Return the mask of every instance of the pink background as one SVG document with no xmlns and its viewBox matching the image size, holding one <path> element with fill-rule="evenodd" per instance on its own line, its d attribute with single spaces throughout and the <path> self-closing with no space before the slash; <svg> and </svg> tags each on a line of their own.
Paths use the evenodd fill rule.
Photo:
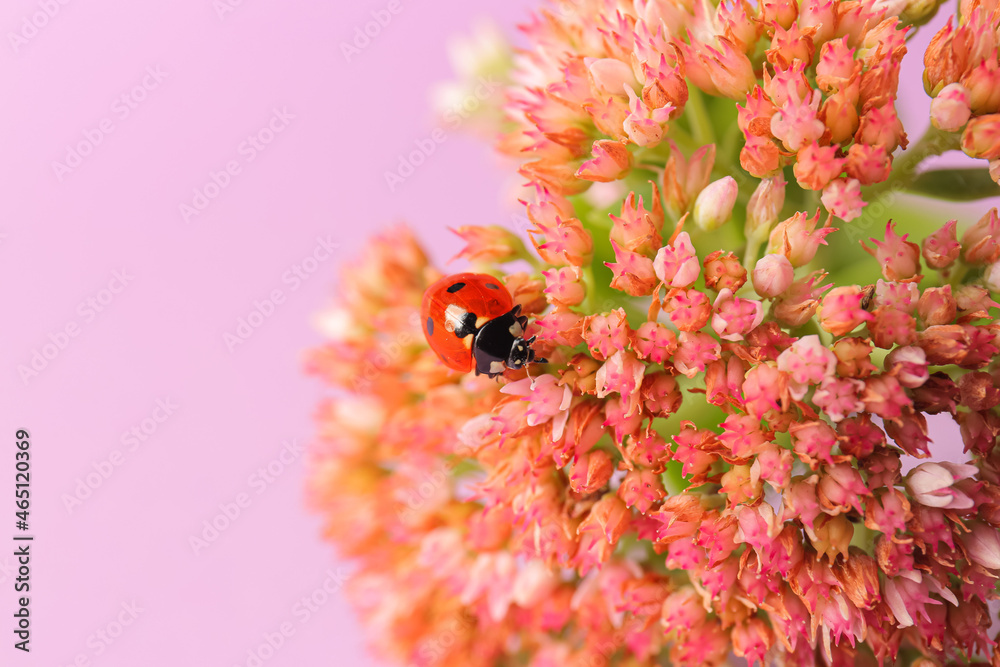
<svg viewBox="0 0 1000 667">
<path fill-rule="evenodd" d="M 458 248 L 445 226 L 510 221 L 511 183 L 485 145 L 457 131 L 393 194 L 382 175 L 436 126 L 427 95 L 432 84 L 450 77 L 444 42 L 489 15 L 507 30 L 526 15 L 529 0 L 409 2 L 349 64 L 339 48 L 388 1 L 246 0 L 221 19 L 210 0 L 161 3 L 99 0 L 58 5 L 58 13 L 15 51 L 7 36 L 40 9 L 37 1 L 11 0 L 0 14 L 3 130 L 0 134 L 0 291 L 6 316 L 0 332 L 0 442 L 0 663 L 30 665 L 123 665 L 246 665 L 249 652 L 288 621 L 295 631 L 264 665 L 368 665 L 361 632 L 340 594 L 335 594 L 305 622 L 293 611 L 298 600 L 317 590 L 336 563 L 331 549 L 319 539 L 319 520 L 303 511 L 303 456 L 278 464 L 284 441 L 308 442 L 313 431 L 310 414 L 325 390 L 300 372 L 301 352 L 321 340 L 310 322 L 332 294 L 340 265 L 374 229 L 405 218 L 438 246 L 431 253 L 441 261 Z M 12 650 L 13 432 L 29 428 L 32 442 L 32 653 Z M 284 299 L 246 341 L 230 352 L 223 337 L 276 289 Z M 212 543 L 195 555 L 188 540 L 243 493 L 251 502 Z M 179 209 L 234 159 L 240 170 L 203 211 L 186 222 Z M 268 124 L 276 107 L 295 117 L 251 163 L 239 146 Z M 282 278 L 326 237 L 340 248 L 297 288 Z M 113 130 L 61 181 L 52 164 L 101 125 Z M 76 333 L 38 375 L 23 381 L 17 368 L 74 323 Z M 63 498 L 120 449 L 112 474 L 70 513 Z M 179 406 L 132 452 L 121 435 L 151 417 L 159 399 Z M 143 611 L 109 646 L 97 638 L 133 600 Z M 166 76 L 127 111 L 117 102 L 157 66 Z M 118 294 L 101 292 L 121 269 L 132 279 Z M 909 117 L 926 118 L 926 101 L 917 84 Z M 267 483 L 250 476 L 270 463 L 280 472 Z M 81 302 L 114 297 L 93 316 Z M 919 54 L 909 63 L 919 77 Z"/>
<path fill-rule="evenodd" d="M 0 291 L 6 315 L 0 333 L 0 443 L 0 664 L 64 667 L 82 655 L 101 667 L 148 665 L 246 665 L 247 653 L 288 620 L 295 632 L 264 665 L 371 665 L 361 632 L 342 596 L 336 593 L 306 622 L 292 610 L 299 599 L 315 592 L 335 565 L 333 550 L 319 539 L 319 519 L 304 512 L 304 459 L 300 456 L 262 489 L 248 478 L 281 454 L 283 440 L 310 441 L 312 411 L 326 390 L 299 370 L 302 351 L 322 340 L 311 323 L 333 292 L 341 262 L 354 254 L 373 229 L 405 218 L 429 236 L 449 225 L 506 218 L 499 200 L 500 171 L 488 148 L 456 132 L 394 193 L 389 193 L 382 174 L 435 126 L 428 89 L 451 74 L 444 43 L 486 15 L 509 27 L 526 13 L 524 0 L 400 2 L 401 12 L 348 64 L 339 48 L 388 1 L 247 0 L 221 20 L 211 0 L 162 2 L 92 0 L 67 4 L 15 54 L 7 35 L 40 8 L 34 1 L 5 2 L 0 19 L 3 130 L 0 134 Z M 32 653 L 13 650 L 12 552 L 14 432 L 27 427 L 32 435 Z M 242 169 L 201 214 L 185 222 L 178 208 L 231 160 L 239 160 Z M 222 337 L 276 288 L 286 298 L 246 342 L 230 353 Z M 194 555 L 188 539 L 243 492 L 252 502 L 209 547 Z M 114 129 L 61 183 L 51 165 L 107 118 Z M 22 382 L 17 369 L 71 321 L 80 330 L 38 376 Z M 117 449 L 125 461 L 71 514 L 61 499 Z M 242 141 L 267 125 L 276 106 L 296 116 L 251 163 L 238 151 Z M 326 236 L 340 248 L 296 289 L 281 278 Z M 121 434 L 151 416 L 159 398 L 180 406 L 132 453 L 122 446 Z M 146 68 L 158 66 L 167 76 L 123 119 L 115 100 L 142 82 Z M 77 309 L 81 302 L 100 293 L 121 268 L 134 278 L 91 320 Z M 143 611 L 108 647 L 97 636 L 133 599 Z M 457 245 L 449 238 L 436 257 L 453 255 Z"/>
</svg>

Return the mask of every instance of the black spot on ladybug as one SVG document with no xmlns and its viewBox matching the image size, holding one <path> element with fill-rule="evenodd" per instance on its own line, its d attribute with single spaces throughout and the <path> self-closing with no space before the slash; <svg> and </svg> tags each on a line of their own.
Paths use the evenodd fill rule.
<svg viewBox="0 0 1000 667">
<path fill-rule="evenodd" d="M 455 293 L 465 287 L 465 282 L 458 282 L 448 287 L 446 291 L 449 293 Z"/>
<path fill-rule="evenodd" d="M 434 325 L 432 317 L 427 317 L 426 327 L 428 335 L 433 335 L 434 329 Z"/>
<path fill-rule="evenodd" d="M 500 287 L 496 284 L 492 283 L 486 283 L 485 286 L 486 288 L 494 290 L 498 290 L 499 288 Z"/>
</svg>

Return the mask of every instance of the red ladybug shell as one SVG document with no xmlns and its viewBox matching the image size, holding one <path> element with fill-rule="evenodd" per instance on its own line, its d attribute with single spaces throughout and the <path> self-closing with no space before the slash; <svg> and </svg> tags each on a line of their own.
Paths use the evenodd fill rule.
<svg viewBox="0 0 1000 667">
<path fill-rule="evenodd" d="M 456 326 L 461 330 L 463 319 L 471 321 L 465 313 L 472 313 L 475 317 L 475 328 L 513 309 L 513 300 L 509 292 L 498 279 L 486 274 L 460 273 L 447 276 L 430 285 L 424 294 L 421 310 L 421 322 L 429 345 L 447 366 L 457 371 L 468 372 L 473 368 L 473 334 L 459 338 L 455 333 Z"/>
</svg>

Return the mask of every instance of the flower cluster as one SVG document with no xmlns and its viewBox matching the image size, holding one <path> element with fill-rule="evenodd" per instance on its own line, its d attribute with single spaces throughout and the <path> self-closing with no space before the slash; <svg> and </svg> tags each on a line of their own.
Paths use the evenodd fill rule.
<svg viewBox="0 0 1000 667">
<path fill-rule="evenodd" d="M 687 146 L 706 142 L 705 128 L 696 123 L 675 128 L 671 123 L 689 105 L 704 106 L 704 94 L 740 101 L 725 107 L 730 127 L 742 133 L 743 145 L 737 161 L 751 176 L 778 177 L 785 166 L 794 165 L 794 177 L 802 189 L 821 192 L 824 208 L 846 222 L 856 218 L 864 205 L 860 186 L 883 182 L 890 174 L 893 151 L 908 141 L 894 106 L 907 29 L 901 17 L 887 13 L 884 3 L 824 0 L 762 2 L 755 8 L 742 0 L 724 3 L 635 1 L 631 12 L 617 4 L 590 0 L 558 14 L 545 13 L 525 28 L 530 39 L 541 47 L 524 55 L 519 65 L 523 87 L 513 91 L 508 109 L 514 127 L 501 144 L 511 154 L 531 156 L 520 172 L 558 194 L 578 193 L 594 182 L 614 181 L 664 154 L 656 149 L 664 140 Z M 923 4 L 925 13 L 937 8 L 932 2 Z"/>
<path fill-rule="evenodd" d="M 1000 290 L 1000 217 L 995 208 L 971 225 L 881 218 L 878 235 L 857 247 L 839 229 L 860 213 L 866 189 L 893 177 L 892 152 L 907 145 L 894 105 L 904 34 L 936 8 L 936 3 L 823 0 L 706 3 L 658 0 L 583 0 L 544 10 L 523 28 L 532 46 L 518 54 L 507 90 L 501 149 L 521 158 L 532 254 L 515 234 L 498 227 L 459 227 L 463 258 L 502 281 L 526 316 L 542 364 L 506 373 L 499 381 L 449 371 L 427 346 L 418 314 L 423 290 L 440 276 L 405 227 L 385 233 L 345 272 L 337 302 L 321 321 L 330 341 L 309 355 L 309 370 L 338 390 L 320 406 L 309 488 L 313 504 L 327 517 L 327 534 L 358 567 L 347 588 L 384 658 L 421 667 L 514 664 L 536 667 L 723 665 L 738 657 L 763 666 L 1000 664 L 989 608 L 1000 574 L 1000 325 L 993 296 Z M 1000 13 L 975 0 L 948 48 L 968 48 L 972 26 L 986 25 L 994 58 Z M 985 53 L 941 68 L 943 87 L 964 80 L 958 64 L 991 62 Z"/>
<path fill-rule="evenodd" d="M 962 150 L 971 157 L 990 160 L 990 172 L 994 179 L 1000 181 L 1000 80 L 1000 65 L 997 26 L 1000 22 L 1000 7 L 995 0 L 963 0 L 960 4 L 960 24 L 956 29 L 951 20 L 934 36 L 925 56 L 924 89 L 932 96 L 931 117 L 934 126 L 946 132 L 962 132 L 961 141 Z"/>
</svg>

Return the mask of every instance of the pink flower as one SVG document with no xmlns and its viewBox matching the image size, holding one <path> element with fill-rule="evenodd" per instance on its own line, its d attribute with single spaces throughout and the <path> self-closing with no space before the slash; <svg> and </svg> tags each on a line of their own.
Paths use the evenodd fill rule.
<svg viewBox="0 0 1000 667">
<path fill-rule="evenodd" d="M 772 298 L 780 295 L 787 290 L 792 283 L 794 276 L 794 269 L 791 263 L 784 254 L 766 254 L 756 262 L 752 275 L 753 286 L 758 295 L 767 298 Z"/>
<path fill-rule="evenodd" d="M 555 310 L 535 320 L 534 325 L 538 332 L 538 338 L 542 340 L 548 340 L 560 345 L 575 346 L 583 340 L 581 328 L 585 318 L 574 312 L 567 310 Z"/>
<path fill-rule="evenodd" d="M 479 226 L 469 225 L 456 228 L 451 230 L 465 242 L 466 246 L 453 259 L 463 258 L 474 261 L 501 263 L 515 259 L 522 255 L 524 251 L 524 246 L 520 239 L 509 231 L 499 226 Z"/>
<path fill-rule="evenodd" d="M 818 143 L 813 142 L 799 151 L 793 171 L 800 186 L 810 190 L 821 190 L 834 179 L 840 176 L 844 169 L 848 158 L 836 157 L 838 146 L 834 145 L 821 147 Z"/>
<path fill-rule="evenodd" d="M 997 213 L 997 209 L 993 208 L 974 225 L 967 229 L 962 238 L 961 245 L 963 258 L 968 264 L 979 265 L 990 264 L 1000 259 L 1000 217 Z"/>
<path fill-rule="evenodd" d="M 874 316 L 868 323 L 868 329 L 874 344 L 878 347 L 888 349 L 896 345 L 911 345 L 916 337 L 916 323 L 913 317 L 903 311 L 897 310 L 889 306 L 875 308 Z"/>
<path fill-rule="evenodd" d="M 785 519 L 798 518 L 807 529 L 813 530 L 815 519 L 822 514 L 816 494 L 817 479 L 815 475 L 808 478 L 793 482 L 783 497 L 785 511 L 781 514 Z"/>
<path fill-rule="evenodd" d="M 785 199 L 786 182 L 780 174 L 774 177 L 762 179 L 748 202 L 745 229 L 745 234 L 748 239 L 752 238 L 760 242 L 768 238 L 771 229 L 778 221 Z"/>
<path fill-rule="evenodd" d="M 638 146 L 647 147 L 655 146 L 660 143 L 664 135 L 666 124 L 675 108 L 669 103 L 662 107 L 652 109 L 640 98 L 634 92 L 631 86 L 626 86 L 625 91 L 629 98 L 629 105 L 630 113 L 624 122 L 623 127 L 630 140 Z"/>
<path fill-rule="evenodd" d="M 618 490 L 618 495 L 628 507 L 633 507 L 642 514 L 647 513 L 653 505 L 663 499 L 666 495 L 660 475 L 649 470 L 637 469 L 628 472 Z"/>
<path fill-rule="evenodd" d="M 857 398 L 864 389 L 864 383 L 856 379 L 828 377 L 824 379 L 814 393 L 811 401 L 835 422 L 842 421 L 849 413 L 858 412 L 864 410 L 864 403 Z"/>
<path fill-rule="evenodd" d="M 676 334 L 672 330 L 657 322 L 646 322 L 636 330 L 633 343 L 633 347 L 639 357 L 657 363 L 662 364 L 670 358 L 676 348 L 677 342 Z"/>
<path fill-rule="evenodd" d="M 912 346 L 894 348 L 887 356 L 884 365 L 887 371 L 891 373 L 903 387 L 914 389 L 923 385 L 929 378 L 928 364 L 926 354 L 921 348 Z"/>
<path fill-rule="evenodd" d="M 968 122 L 963 132 L 961 146 L 962 150 L 971 157 L 991 160 L 1000 158 L 1000 114 L 991 114 L 974 118 Z"/>
<path fill-rule="evenodd" d="M 849 148 L 846 168 L 849 176 L 857 180 L 863 185 L 869 185 L 883 182 L 889 177 L 891 170 L 892 158 L 883 146 L 877 145 L 871 145 L 855 143 Z"/>
<path fill-rule="evenodd" d="M 780 166 L 780 150 L 774 142 L 766 137 L 752 134 L 744 130 L 745 144 L 740 153 L 740 166 L 754 176 L 760 178 L 767 178 L 774 177 Z"/>
<path fill-rule="evenodd" d="M 683 399 L 682 394 L 676 381 L 673 377 L 665 372 L 655 372 L 645 376 L 643 383 L 642 394 L 645 408 L 650 414 L 665 417 L 676 412 L 679 408 Z"/>
<path fill-rule="evenodd" d="M 781 374 L 775 367 L 765 364 L 760 364 L 748 371 L 743 387 L 743 398 L 748 413 L 757 418 L 761 417 L 769 411 L 781 409 L 787 387 L 782 387 Z"/>
<path fill-rule="evenodd" d="M 619 394 L 629 407 L 625 415 L 632 415 L 639 406 L 639 391 L 646 366 L 629 352 L 619 351 L 612 355 L 596 373 L 597 398 L 602 398 L 613 392 Z"/>
<path fill-rule="evenodd" d="M 706 397 L 709 403 L 720 406 L 730 404 L 741 407 L 740 396 L 748 364 L 734 355 L 727 360 L 717 360 L 710 363 L 706 369 L 705 380 Z"/>
<path fill-rule="evenodd" d="M 980 523 L 976 523 L 971 527 L 971 532 L 961 538 L 962 545 L 972 561 L 990 570 L 1000 570 L 1000 534 L 995 527 Z"/>
<path fill-rule="evenodd" d="M 971 115 L 969 90 L 957 83 L 953 83 L 944 87 L 932 100 L 930 110 L 931 122 L 936 128 L 949 132 L 957 132 L 967 123 Z"/>
<path fill-rule="evenodd" d="M 706 612 L 703 605 L 701 596 L 691 586 L 686 586 L 669 594 L 663 603 L 662 608 L 661 621 L 665 632 L 684 635 L 693 631 L 703 625 L 706 619 Z"/>
<path fill-rule="evenodd" d="M 707 294 L 695 289 L 676 290 L 663 305 L 663 309 L 668 312 L 672 323 L 681 331 L 697 331 L 707 324 L 712 314 L 712 306 Z"/>
<path fill-rule="evenodd" d="M 758 453 L 769 440 L 760 429 L 759 420 L 747 415 L 729 415 L 722 425 L 723 431 L 718 440 L 729 449 L 735 457 L 743 459 L 749 458 Z"/>
<path fill-rule="evenodd" d="M 769 482 L 774 489 L 785 489 L 789 484 L 793 462 L 792 452 L 773 446 L 765 447 L 757 456 L 751 469 L 751 474 L 754 478 Z"/>
<path fill-rule="evenodd" d="M 759 325 L 763 318 L 763 309 L 761 301 L 737 298 L 729 288 L 721 290 L 713 305 L 712 328 L 723 340 L 735 341 L 742 340 L 744 335 Z"/>
<path fill-rule="evenodd" d="M 788 100 L 781 106 L 781 110 L 772 117 L 770 129 L 774 137 L 782 141 L 786 149 L 790 151 L 798 151 L 821 137 L 825 128 L 822 121 L 817 119 L 818 106 L 822 97 L 817 93 L 803 101 L 794 96 Z"/>
<path fill-rule="evenodd" d="M 871 239 L 875 246 L 874 250 L 869 248 L 862 243 L 862 247 L 870 254 L 877 259 L 882 268 L 883 278 L 892 281 L 912 279 L 920 270 L 920 247 L 916 244 L 906 241 L 909 234 L 905 234 L 901 237 L 895 234 L 893 224 L 890 220 L 886 227 L 885 240 L 881 242 Z"/>
<path fill-rule="evenodd" d="M 794 423 L 790 426 L 789 431 L 794 451 L 805 461 L 813 463 L 820 461 L 832 463 L 832 449 L 837 443 L 837 433 L 823 421 L 803 421 Z"/>
<path fill-rule="evenodd" d="M 910 411 L 903 412 L 902 406 L 897 403 L 896 405 L 889 404 L 889 408 L 898 409 L 899 413 L 893 420 L 886 423 L 885 428 L 886 432 L 892 439 L 898 447 L 911 456 L 924 459 L 930 455 L 928 447 L 930 441 L 926 419 L 923 414 Z M 865 405 L 868 410 L 874 412 L 869 405 Z M 891 415 L 894 411 L 890 410 L 886 412 Z"/>
<path fill-rule="evenodd" d="M 914 468 L 906 478 L 907 486 L 917 501 L 926 506 L 946 509 L 961 510 L 973 507 L 976 503 L 964 493 L 952 485 L 979 473 L 975 466 L 945 462 L 938 463 L 926 462 Z"/>
<path fill-rule="evenodd" d="M 704 475 L 716 461 L 718 457 L 699 448 L 699 440 L 693 436 L 691 428 L 686 432 L 682 429 L 681 433 L 675 436 L 676 448 L 673 456 L 673 460 L 680 462 L 682 466 L 681 471 L 683 476 L 693 481 L 702 479 Z M 663 539 L 662 529 L 659 539 Z"/>
<path fill-rule="evenodd" d="M 527 378 L 509 383 L 500 389 L 502 393 L 518 396 L 529 402 L 524 418 L 529 427 L 552 421 L 552 437 L 557 440 L 562 437 L 562 433 L 569 415 L 568 411 L 574 394 L 568 386 L 558 386 L 556 378 L 551 375 L 542 375 L 535 379 Z"/>
<path fill-rule="evenodd" d="M 613 548 L 629 526 L 631 514 L 623 502 L 614 495 L 608 493 L 596 503 L 577 530 L 578 535 L 586 535 Z M 599 558 L 604 559 L 610 556 L 610 550 L 603 546 L 599 547 L 595 547 Z"/>
<path fill-rule="evenodd" d="M 780 323 L 789 327 L 799 327 L 813 317 L 819 305 L 819 297 L 832 286 L 821 286 L 817 285 L 825 278 L 825 273 L 820 271 L 812 274 L 794 282 L 781 296 L 775 303 L 771 311 L 775 319 Z"/>
<path fill-rule="evenodd" d="M 917 285 L 911 282 L 887 282 L 880 279 L 876 282 L 874 303 L 876 307 L 886 307 L 895 309 L 911 315 L 915 309 L 920 296 L 920 290 Z"/>
<path fill-rule="evenodd" d="M 693 207 L 692 216 L 694 222 L 701 230 L 710 231 L 721 226 L 731 217 L 738 193 L 738 187 L 735 180 L 729 175 L 710 184 L 699 193 Z"/>
<path fill-rule="evenodd" d="M 977 115 L 989 113 L 1000 109 L 1000 97 L 996 88 L 1000 82 L 1000 64 L 988 58 L 979 59 L 974 57 L 973 63 L 978 60 L 978 64 L 970 69 L 962 78 L 962 83 L 968 91 L 968 105 L 971 112 Z M 956 92 L 957 103 L 952 110 L 956 112 L 955 123 L 959 120 L 964 111 L 961 105 L 961 91 Z M 940 96 L 951 84 L 940 91 Z M 954 131 L 958 131 L 962 127 L 958 127 Z"/>
<path fill-rule="evenodd" d="M 723 516 L 716 512 L 711 512 L 703 519 L 699 530 L 694 537 L 695 544 L 703 548 L 708 556 L 708 567 L 713 568 L 728 557 L 736 548 L 735 536 L 738 528 L 736 520 L 733 516 Z"/>
<path fill-rule="evenodd" d="M 627 467 L 632 466 L 635 470 L 639 465 L 656 473 L 662 473 L 669 456 L 665 439 L 657 433 L 631 438 L 626 447 L 623 459 Z"/>
<path fill-rule="evenodd" d="M 927 288 L 921 295 L 917 304 L 917 313 L 925 326 L 945 325 L 953 322 L 957 314 L 957 303 L 952 294 L 951 285 L 946 285 L 939 288 Z"/>
<path fill-rule="evenodd" d="M 881 106 L 872 108 L 861 117 L 856 139 L 866 144 L 883 146 L 887 152 L 892 153 L 900 144 L 905 148 L 907 144 L 906 135 L 892 103 L 888 103 Z"/>
<path fill-rule="evenodd" d="M 583 337 L 589 348 L 595 352 L 601 359 L 607 359 L 618 351 L 625 350 L 629 343 L 630 332 L 625 313 L 623 309 L 618 309 L 607 314 L 592 315 L 584 320 Z"/>
<path fill-rule="evenodd" d="M 689 69 L 689 74 L 699 87 L 711 95 L 719 94 L 734 99 L 741 99 L 757 83 L 751 62 L 744 52 L 736 47 L 731 40 L 721 36 L 716 38 L 718 48 L 714 48 L 705 43 L 694 40 L 688 47 L 683 42 L 679 45 L 684 53 L 686 65 Z M 701 71 L 708 75 L 708 80 L 695 75 Z"/>
<path fill-rule="evenodd" d="M 822 302 L 820 320 L 820 325 L 825 330 L 836 336 L 841 336 L 850 332 L 866 321 L 872 320 L 873 316 L 862 308 L 861 304 L 864 294 L 859 286 L 845 286 L 835 288 L 826 294 Z"/>
<path fill-rule="evenodd" d="M 816 67 L 817 83 L 824 92 L 840 89 L 854 74 L 858 65 L 854 57 L 854 50 L 848 46 L 848 36 L 841 39 L 825 42 L 820 49 L 820 59 Z"/>
<path fill-rule="evenodd" d="M 715 160 L 715 145 L 711 144 L 698 148 L 687 161 L 675 144 L 671 143 L 671 150 L 664 169 L 663 181 L 664 185 L 664 199 L 667 210 L 677 219 L 693 204 L 696 197 L 709 183 Z"/>
<path fill-rule="evenodd" d="M 610 455 L 602 449 L 596 449 L 591 452 L 581 455 L 572 465 L 572 471 L 569 478 L 570 486 L 576 493 L 587 494 L 593 493 L 603 488 L 611 477 L 614 470 L 614 464 Z"/>
<path fill-rule="evenodd" d="M 922 615 L 928 622 L 930 618 L 925 607 L 926 604 L 941 605 L 941 601 L 930 598 L 930 586 L 924 582 L 921 573 L 913 573 L 913 579 L 900 577 L 887 580 L 885 584 L 885 600 L 896 619 L 898 628 L 910 627 L 915 624 L 914 615 Z"/>
<path fill-rule="evenodd" d="M 809 218 L 805 212 L 799 212 L 778 224 L 772 231 L 769 238 L 768 253 L 783 253 L 795 268 L 809 263 L 814 257 L 820 245 L 826 245 L 825 237 L 838 229 L 826 226 L 816 231 L 816 226 L 819 221 L 819 211 L 815 217 Z"/>
<path fill-rule="evenodd" d="M 778 369 L 789 374 L 790 378 L 789 390 L 794 398 L 801 399 L 804 395 L 809 384 L 818 384 L 828 377 L 832 376 L 836 367 L 837 360 L 834 354 L 824 346 L 816 335 L 810 335 L 799 339 L 778 356 Z"/>
<path fill-rule="evenodd" d="M 705 270 L 705 283 L 708 288 L 717 291 L 728 288 L 734 292 L 739 290 L 746 282 L 747 274 L 738 257 L 734 253 L 728 252 L 716 251 L 706 256 L 703 263 Z"/>
<path fill-rule="evenodd" d="M 869 377 L 866 381 L 866 389 L 861 398 L 865 403 L 865 410 L 883 418 L 892 420 L 901 417 L 903 408 L 911 405 L 911 401 L 896 378 L 887 375 Z"/>
<path fill-rule="evenodd" d="M 761 618 L 751 617 L 745 623 L 737 625 L 732 631 L 733 651 L 737 657 L 746 658 L 748 665 L 752 667 L 759 663 L 762 667 L 765 663 L 765 657 L 775 639 L 773 631 Z"/>
<path fill-rule="evenodd" d="M 585 61 L 590 74 L 599 90 L 612 95 L 622 95 L 625 88 L 633 88 L 637 83 L 631 67 L 624 62 L 615 58 L 590 58 Z"/>
<path fill-rule="evenodd" d="M 701 267 L 689 236 L 686 232 L 681 232 L 671 244 L 662 247 L 657 253 L 653 263 L 654 272 L 661 282 L 673 287 L 684 288 L 689 287 L 697 280 Z"/>
<path fill-rule="evenodd" d="M 827 466 L 817 485 L 817 494 L 827 513 L 832 514 L 849 511 L 853 509 L 863 511 L 861 496 L 871 496 L 859 473 L 852 465 L 844 463 Z"/>
<path fill-rule="evenodd" d="M 611 397 L 604 405 L 604 413 L 605 419 L 601 426 L 611 427 L 614 442 L 619 444 L 623 443 L 627 435 L 636 435 L 643 418 L 643 414 L 634 410 L 632 403 L 620 398 Z"/>
<path fill-rule="evenodd" d="M 593 252 L 593 240 L 580 221 L 576 219 L 565 219 L 557 218 L 553 225 L 535 223 L 537 228 L 529 231 L 534 245 L 543 261 L 553 265 L 562 265 L 583 266 L 589 263 Z M 544 241 L 539 240 L 538 235 L 544 236 Z"/>
<path fill-rule="evenodd" d="M 677 370 L 688 377 L 693 377 L 700 372 L 704 372 L 708 363 L 720 357 L 721 351 L 721 346 L 717 340 L 710 335 L 696 332 L 682 331 L 678 339 L 678 347 L 674 354 L 673 363 Z"/>
<path fill-rule="evenodd" d="M 606 266 L 612 270 L 614 277 L 611 283 L 611 287 L 622 291 L 631 296 L 645 296 L 651 294 L 656 286 L 657 280 L 652 261 L 644 255 L 631 252 L 620 247 L 612 240 L 616 263 L 605 262 Z"/>
<path fill-rule="evenodd" d="M 612 241 L 632 252 L 638 252 L 644 255 L 649 255 L 661 246 L 660 230 L 664 220 L 663 212 L 660 206 L 660 193 L 654 184 L 653 189 L 653 211 L 646 211 L 643 205 L 643 198 L 639 196 L 637 202 L 635 192 L 630 192 L 622 204 L 620 217 L 610 215 L 613 225 L 610 236 Z"/>
<path fill-rule="evenodd" d="M 961 246 L 956 239 L 956 220 L 950 220 L 935 233 L 925 238 L 922 244 L 922 254 L 928 266 L 935 269 L 946 269 L 959 257 Z"/>
<path fill-rule="evenodd" d="M 585 287 L 580 281 L 578 270 L 574 267 L 564 267 L 541 272 L 547 285 L 544 291 L 550 303 L 566 307 L 579 305 L 585 297 Z"/>
<path fill-rule="evenodd" d="M 599 140 L 594 142 L 592 152 L 593 158 L 583 163 L 575 174 L 578 178 L 590 181 L 605 182 L 613 181 L 623 178 L 631 168 L 632 162 L 632 156 L 628 149 L 620 142 L 608 140 Z"/>
<path fill-rule="evenodd" d="M 862 199 L 860 189 L 860 182 L 855 178 L 846 179 L 839 178 L 832 181 L 824 187 L 821 199 L 824 206 L 831 214 L 848 222 L 860 216 L 862 208 L 867 205 Z"/>
</svg>

